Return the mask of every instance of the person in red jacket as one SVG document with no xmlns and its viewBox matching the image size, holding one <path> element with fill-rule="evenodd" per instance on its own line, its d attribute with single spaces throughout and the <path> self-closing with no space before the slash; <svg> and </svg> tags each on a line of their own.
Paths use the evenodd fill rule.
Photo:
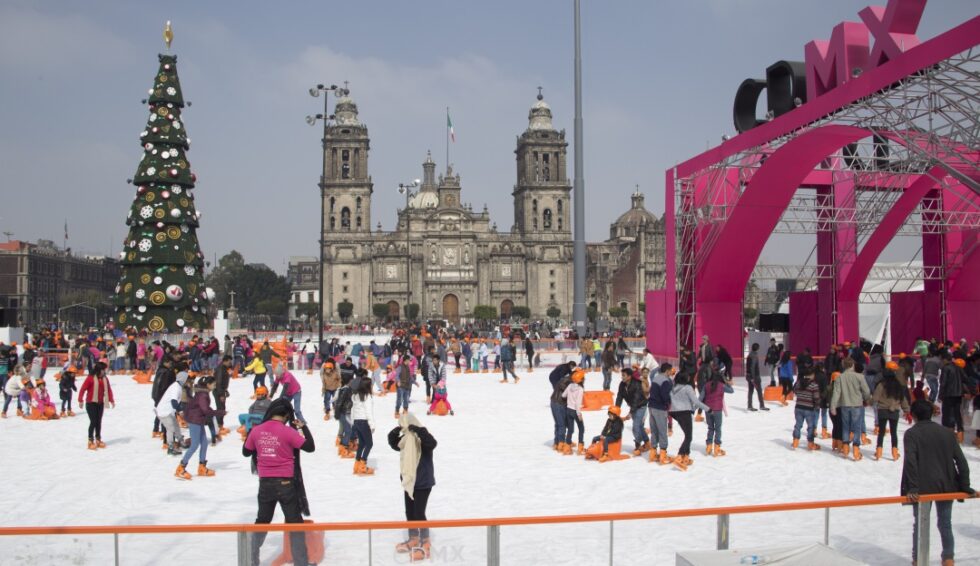
<svg viewBox="0 0 980 566">
<path fill-rule="evenodd" d="M 114 409 L 114 399 L 111 387 L 106 376 L 106 364 L 99 362 L 93 365 L 93 370 L 86 378 L 78 394 L 78 405 L 84 405 L 90 422 L 88 430 L 88 449 L 93 450 L 106 447 L 101 438 L 102 419 L 106 402 Z"/>
</svg>

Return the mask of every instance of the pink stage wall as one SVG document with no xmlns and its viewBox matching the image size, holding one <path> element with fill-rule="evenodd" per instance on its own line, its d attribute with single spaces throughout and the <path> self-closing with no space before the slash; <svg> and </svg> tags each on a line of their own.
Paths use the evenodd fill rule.
<svg viewBox="0 0 980 566">
<path fill-rule="evenodd" d="M 645 294 L 646 333 L 647 347 L 658 359 L 662 357 L 676 357 L 678 353 L 676 337 L 676 300 L 674 294 L 666 290 L 648 290 Z"/>
<path fill-rule="evenodd" d="M 819 291 L 800 291 L 789 293 L 790 329 L 787 347 L 795 354 L 801 352 L 804 348 L 809 347 L 814 355 L 820 354 L 820 328 L 818 314 L 818 307 Z"/>
<path fill-rule="evenodd" d="M 914 346 L 916 338 L 921 337 L 928 339 L 933 336 L 925 330 L 925 293 L 921 291 L 911 291 L 909 292 L 892 292 L 890 296 L 891 342 L 891 350 L 892 354 L 911 353 Z"/>
</svg>

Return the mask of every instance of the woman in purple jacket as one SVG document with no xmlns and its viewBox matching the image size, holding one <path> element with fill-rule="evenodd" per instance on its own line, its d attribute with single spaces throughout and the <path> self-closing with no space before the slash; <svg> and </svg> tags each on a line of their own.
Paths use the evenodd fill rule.
<svg viewBox="0 0 980 566">
<path fill-rule="evenodd" d="M 293 406 L 296 419 L 305 424 L 305 419 L 301 411 L 301 398 L 302 390 L 300 384 L 293 374 L 287 370 L 281 369 L 279 374 L 274 380 L 270 397 L 274 397 L 276 391 L 280 385 L 283 387 L 283 393 L 281 397 L 290 402 Z"/>
<path fill-rule="evenodd" d="M 191 444 L 188 450 L 184 454 L 175 474 L 178 479 L 191 480 L 191 475 L 185 469 L 196 449 L 199 449 L 199 463 L 197 475 L 206 477 L 215 475 L 214 470 L 206 467 L 208 446 L 206 426 L 211 419 L 219 415 L 223 416 L 225 411 L 215 410 L 210 407 L 211 392 L 215 389 L 216 381 L 211 375 L 201 379 L 192 390 L 193 395 L 184 410 L 184 418 L 188 425 Z"/>
<path fill-rule="evenodd" d="M 721 449 L 724 406 L 724 394 L 734 392 L 729 380 L 720 372 L 716 361 L 712 361 L 709 381 L 705 385 L 701 392 L 701 401 L 709 408 L 706 412 L 706 422 L 708 429 L 706 443 L 706 455 L 723 456 L 727 453 Z"/>
</svg>

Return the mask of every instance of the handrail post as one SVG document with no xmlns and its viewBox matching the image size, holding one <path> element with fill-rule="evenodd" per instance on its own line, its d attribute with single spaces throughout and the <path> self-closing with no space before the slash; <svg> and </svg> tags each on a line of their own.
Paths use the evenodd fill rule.
<svg viewBox="0 0 980 566">
<path fill-rule="evenodd" d="M 119 536 L 118 532 L 113 534 L 114 540 L 114 560 L 115 566 L 119 566 L 120 563 L 119 558 Z"/>
<path fill-rule="evenodd" d="M 372 530 L 368 528 L 368 550 L 369 566 L 373 566 L 373 553 L 372 534 Z"/>
<path fill-rule="evenodd" d="M 609 565 L 613 566 L 614 562 L 613 558 L 614 554 L 614 523 L 611 519 L 609 522 Z"/>
<path fill-rule="evenodd" d="M 931 502 L 919 502 L 917 505 L 916 520 L 917 518 L 917 537 L 916 541 L 917 545 L 916 561 L 916 565 L 921 566 L 928 566 L 929 562 L 930 517 L 930 513 L 932 505 Z"/>
<path fill-rule="evenodd" d="M 717 550 L 727 550 L 729 547 L 729 525 L 730 515 L 726 514 L 719 514 L 717 517 Z"/>
<path fill-rule="evenodd" d="M 237 552 L 238 558 L 237 562 L 238 566 L 251 566 L 250 562 L 250 558 L 248 534 L 242 530 L 237 533 Z"/>
<path fill-rule="evenodd" d="M 487 528 L 487 566 L 500 566 L 500 539 L 499 525 L 489 525 Z"/>
<path fill-rule="evenodd" d="M 830 513 L 830 507 L 826 507 L 824 515 L 824 545 L 829 547 L 829 535 Z"/>
</svg>

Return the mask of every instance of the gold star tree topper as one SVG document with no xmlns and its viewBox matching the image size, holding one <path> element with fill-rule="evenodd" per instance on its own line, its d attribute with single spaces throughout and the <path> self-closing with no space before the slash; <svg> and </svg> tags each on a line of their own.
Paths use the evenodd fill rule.
<svg viewBox="0 0 980 566">
<path fill-rule="evenodd" d="M 167 20 L 163 33 L 163 37 L 169 51 L 173 38 L 173 33 L 171 23 L 171 21 Z"/>
</svg>

